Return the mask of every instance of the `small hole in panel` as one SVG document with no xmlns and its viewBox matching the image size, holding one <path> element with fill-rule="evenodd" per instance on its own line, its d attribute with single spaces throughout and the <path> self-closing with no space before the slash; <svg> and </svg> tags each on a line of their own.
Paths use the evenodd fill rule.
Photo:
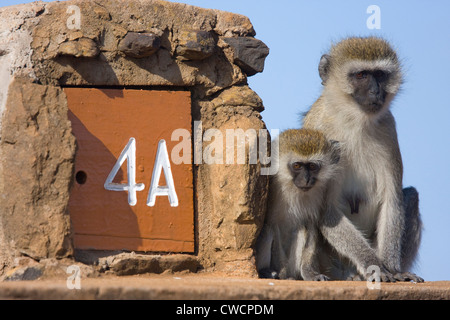
<svg viewBox="0 0 450 320">
<path fill-rule="evenodd" d="M 86 183 L 87 179 L 87 174 L 83 171 L 78 171 L 76 174 L 75 178 L 77 182 L 77 183 L 81 185 Z"/>
</svg>

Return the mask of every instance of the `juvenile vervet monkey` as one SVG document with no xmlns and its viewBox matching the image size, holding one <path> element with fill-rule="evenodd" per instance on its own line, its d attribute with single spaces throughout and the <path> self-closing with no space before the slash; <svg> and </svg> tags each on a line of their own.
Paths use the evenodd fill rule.
<svg viewBox="0 0 450 320">
<path fill-rule="evenodd" d="M 324 236 L 338 253 L 348 258 L 361 274 L 364 270 L 364 263 L 354 258 L 358 253 L 358 247 L 352 246 L 358 241 L 361 246 L 373 249 L 382 265 L 397 280 L 422 282 L 423 279 L 412 273 L 408 272 L 417 254 L 420 243 L 422 226 L 418 206 L 418 192 L 412 187 L 401 190 L 403 169 L 394 119 L 389 109 L 390 104 L 402 84 L 402 76 L 401 67 L 396 53 L 386 41 L 377 37 L 359 38 L 347 38 L 333 46 L 328 54 L 323 55 L 319 64 L 319 73 L 324 86 L 322 94 L 304 117 L 304 127 L 322 131 L 328 139 L 339 140 L 342 144 L 343 181 L 333 186 L 331 193 L 335 193 L 336 199 L 334 203 L 330 203 L 324 218 L 324 226 L 321 230 Z M 343 212 L 334 208 L 343 207 Z M 349 233 L 350 221 L 352 229 Z M 372 259 L 365 257 L 365 261 Z"/>
<path fill-rule="evenodd" d="M 278 137 L 279 151 L 274 154 L 273 159 L 278 162 L 278 172 L 270 178 L 269 201 L 265 224 L 257 243 L 256 252 L 256 258 L 257 268 L 261 278 L 290 278 L 308 280 L 328 280 L 328 277 L 320 272 L 319 261 L 319 249 L 321 241 L 319 226 L 324 206 L 327 188 L 330 182 L 336 177 L 339 170 L 339 144 L 335 141 L 328 141 L 323 134 L 316 130 L 300 129 L 291 129 L 282 132 Z"/>
</svg>

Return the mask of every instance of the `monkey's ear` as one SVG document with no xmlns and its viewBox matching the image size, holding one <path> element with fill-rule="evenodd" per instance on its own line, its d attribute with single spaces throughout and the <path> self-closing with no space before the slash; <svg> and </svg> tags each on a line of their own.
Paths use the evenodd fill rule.
<svg viewBox="0 0 450 320">
<path fill-rule="evenodd" d="M 336 164 L 340 161 L 341 151 L 341 143 L 335 140 L 330 140 L 330 141 L 332 148 L 331 158 L 332 164 Z"/>
<path fill-rule="evenodd" d="M 319 67 L 318 68 L 320 77 L 322 80 L 322 84 L 323 86 L 326 82 L 329 76 L 328 71 L 329 73 L 330 62 L 330 58 L 331 58 L 328 54 L 324 54 L 321 58 L 319 63 Z"/>
</svg>

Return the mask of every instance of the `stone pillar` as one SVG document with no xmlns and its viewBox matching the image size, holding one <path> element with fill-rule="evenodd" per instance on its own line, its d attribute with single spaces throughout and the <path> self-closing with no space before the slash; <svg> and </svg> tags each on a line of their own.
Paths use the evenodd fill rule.
<svg viewBox="0 0 450 320">
<path fill-rule="evenodd" d="M 111 0 L 99 2 L 70 0 L 63 2 L 37 3 L 0 8 L 0 111 L 2 115 L 0 125 L 0 274 L 13 265 L 14 257 L 25 255 L 35 259 L 72 257 L 73 252 L 69 214 L 67 207 L 73 176 L 76 145 L 67 116 L 67 102 L 62 88 L 66 86 L 156 88 L 190 90 L 192 99 L 192 120 L 202 122 L 202 134 L 209 129 L 217 129 L 226 137 L 226 129 L 252 130 L 257 133 L 265 127 L 260 114 L 264 109 L 261 99 L 248 86 L 247 77 L 263 70 L 265 58 L 270 51 L 263 42 L 254 38 L 255 32 L 249 18 L 236 14 L 163 1 Z M 260 174 L 261 163 L 227 164 L 223 158 L 224 164 L 199 163 L 194 165 L 196 248 L 195 257 L 203 269 L 255 276 L 253 246 L 263 222 L 267 197 L 268 177 Z M 203 150 L 211 143 L 203 142 Z"/>
</svg>

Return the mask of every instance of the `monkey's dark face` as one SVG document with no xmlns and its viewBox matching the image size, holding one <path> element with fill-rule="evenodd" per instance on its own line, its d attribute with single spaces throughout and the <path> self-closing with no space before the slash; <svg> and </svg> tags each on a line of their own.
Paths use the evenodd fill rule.
<svg viewBox="0 0 450 320">
<path fill-rule="evenodd" d="M 289 164 L 289 168 L 292 174 L 295 186 L 305 192 L 310 190 L 317 182 L 319 173 L 321 168 L 319 164 L 312 162 L 294 162 Z"/>
<path fill-rule="evenodd" d="M 379 69 L 377 70 L 364 70 L 348 74 L 350 84 L 353 88 L 353 92 L 351 95 L 364 111 L 371 114 L 376 113 L 382 109 L 386 101 L 386 96 L 387 94 L 386 87 L 389 76 L 389 74 Z"/>
</svg>

